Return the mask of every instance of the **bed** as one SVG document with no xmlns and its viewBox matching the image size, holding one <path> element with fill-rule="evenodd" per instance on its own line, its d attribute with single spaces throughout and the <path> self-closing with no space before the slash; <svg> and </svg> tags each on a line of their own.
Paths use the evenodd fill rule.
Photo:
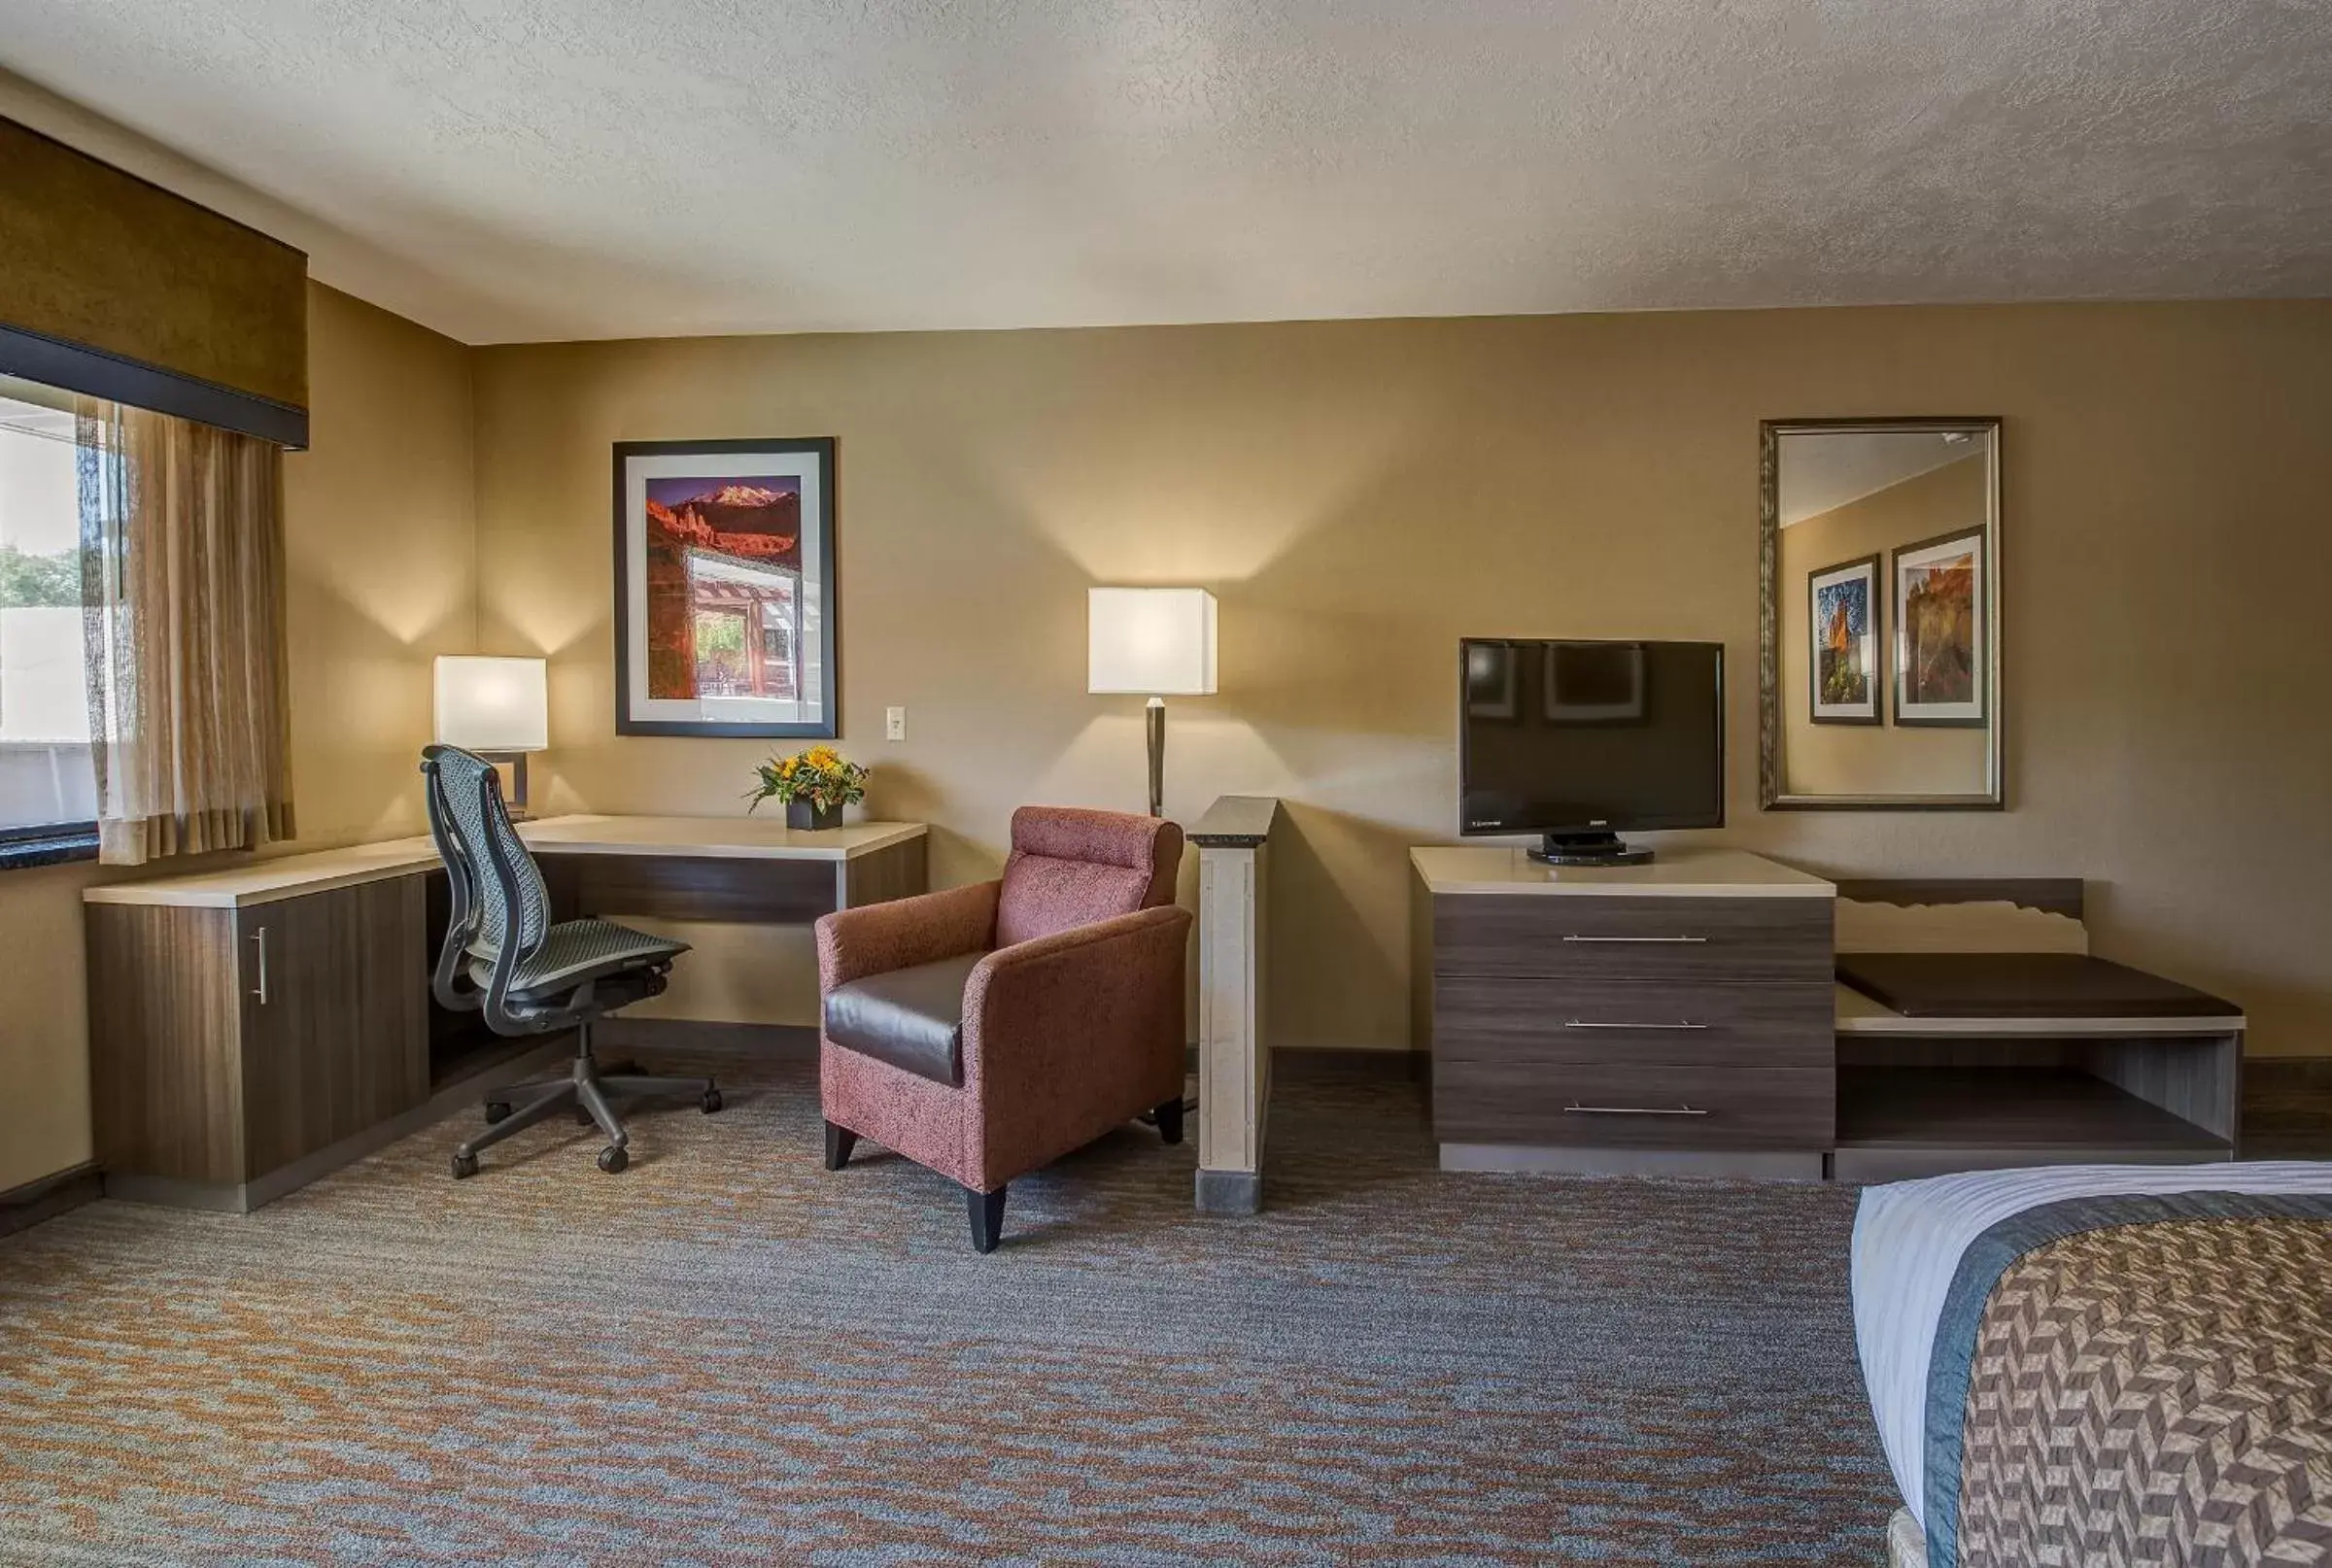
<svg viewBox="0 0 2332 1568">
<path fill-rule="evenodd" d="M 2266 1162 L 2184 1167 L 2091 1166 L 1979 1172 L 1872 1187 L 1863 1192 L 1852 1243 L 1852 1297 L 1861 1363 L 1884 1448 L 1904 1505 L 1889 1528 L 1892 1568 L 2164 1562 L 2201 1564 L 2332 1563 L 2332 1162 Z"/>
</svg>

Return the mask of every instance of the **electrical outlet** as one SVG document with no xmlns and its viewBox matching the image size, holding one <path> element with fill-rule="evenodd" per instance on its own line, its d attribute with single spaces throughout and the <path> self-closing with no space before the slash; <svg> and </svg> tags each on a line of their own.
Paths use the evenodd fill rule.
<svg viewBox="0 0 2332 1568">
<path fill-rule="evenodd" d="M 886 708 L 886 739 L 890 741 L 904 741 L 907 737 L 907 709 L 903 706 L 891 706 Z"/>
</svg>

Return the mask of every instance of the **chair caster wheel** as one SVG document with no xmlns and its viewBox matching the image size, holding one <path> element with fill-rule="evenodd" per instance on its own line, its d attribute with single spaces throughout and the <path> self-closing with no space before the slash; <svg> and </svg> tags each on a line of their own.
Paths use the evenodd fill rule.
<svg viewBox="0 0 2332 1568">
<path fill-rule="evenodd" d="M 496 1124 L 507 1118 L 512 1113 L 512 1107 L 506 1102 L 490 1102 L 484 1105 L 484 1119 L 490 1125 Z"/>
<path fill-rule="evenodd" d="M 588 1109 L 579 1108 L 572 1112 L 573 1123 L 579 1127 L 588 1127 L 594 1125 L 594 1118 Z"/>
<path fill-rule="evenodd" d="M 624 1146 L 611 1144 L 600 1150 L 597 1163 L 601 1171 L 610 1175 L 620 1173 L 626 1169 L 629 1163 L 628 1151 Z"/>
<path fill-rule="evenodd" d="M 722 1110 L 724 1102 L 717 1087 L 705 1091 L 701 1100 L 701 1109 L 703 1114 L 712 1114 Z"/>
<path fill-rule="evenodd" d="M 457 1179 L 466 1178 L 475 1175 L 479 1169 L 479 1163 L 476 1155 L 458 1152 L 452 1157 L 451 1168 L 453 1176 Z"/>
</svg>

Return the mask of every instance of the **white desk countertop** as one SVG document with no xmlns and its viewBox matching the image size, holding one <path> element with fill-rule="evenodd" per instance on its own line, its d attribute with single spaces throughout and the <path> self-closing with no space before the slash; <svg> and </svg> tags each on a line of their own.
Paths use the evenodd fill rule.
<svg viewBox="0 0 2332 1568">
<path fill-rule="evenodd" d="M 840 862 L 925 835 L 922 824 L 864 821 L 825 832 L 787 829 L 781 816 L 718 818 L 598 815 L 567 815 L 520 823 L 521 836 L 536 854 L 579 853 Z M 206 907 L 241 907 L 403 875 L 435 867 L 438 858 L 430 838 L 418 836 L 255 860 L 223 869 L 92 886 L 83 893 L 86 903 Z"/>
<path fill-rule="evenodd" d="M 1410 850 L 1411 862 L 1432 894 L 1595 895 L 1621 897 L 1835 897 L 1833 883 L 1742 850 L 1718 847 L 1662 847 L 1649 864 L 1606 867 L 1556 867 L 1530 859 L 1525 848 L 1490 845 L 1422 846 Z"/>
</svg>

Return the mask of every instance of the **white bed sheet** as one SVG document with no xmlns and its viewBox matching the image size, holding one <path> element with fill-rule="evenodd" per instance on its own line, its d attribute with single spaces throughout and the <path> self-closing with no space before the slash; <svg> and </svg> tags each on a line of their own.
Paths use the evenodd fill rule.
<svg viewBox="0 0 2332 1568">
<path fill-rule="evenodd" d="M 2035 1206 L 2084 1196 L 2212 1191 L 2332 1194 L 2332 1162 L 2280 1161 L 2171 1166 L 2073 1166 L 1967 1173 L 1870 1187 L 1862 1194 L 1851 1243 L 1851 1286 L 1859 1355 L 1884 1449 L 1905 1505 L 1925 1528 L 1923 1458 L 1928 1381 L 1933 1341 L 1952 1279 L 1966 1247 L 1996 1222 Z"/>
</svg>

